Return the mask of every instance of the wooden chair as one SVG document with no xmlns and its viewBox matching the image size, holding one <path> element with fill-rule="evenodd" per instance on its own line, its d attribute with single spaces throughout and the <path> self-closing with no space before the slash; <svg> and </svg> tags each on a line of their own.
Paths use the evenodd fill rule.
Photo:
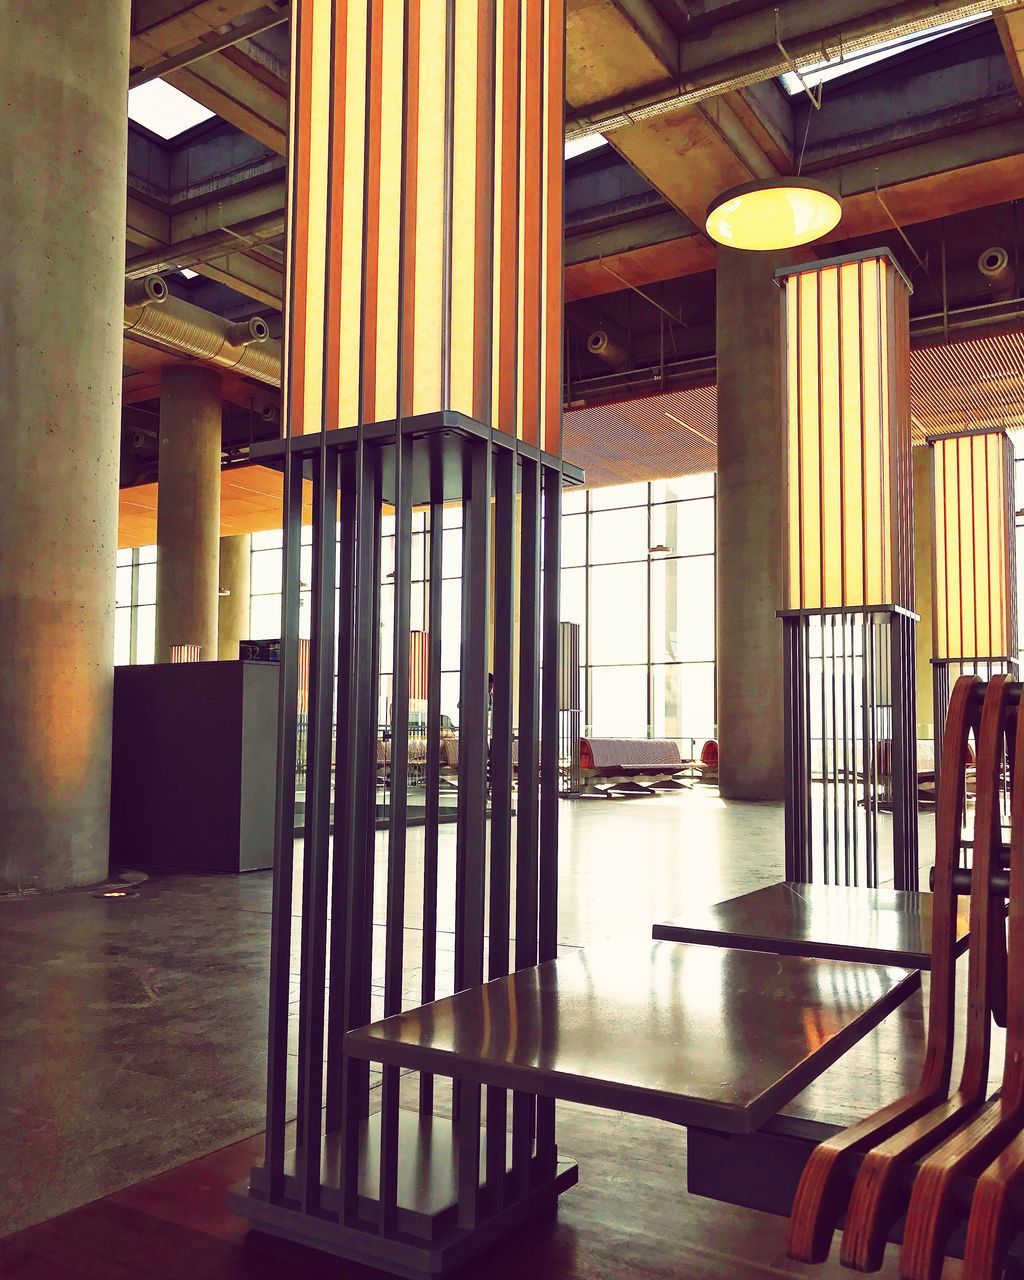
<svg viewBox="0 0 1024 1280">
<path fill-rule="evenodd" d="M 813 1151 L 805 1167 L 793 1203 L 787 1248 L 791 1257 L 804 1262 L 822 1262 L 827 1258 L 835 1228 L 847 1205 L 856 1159 L 878 1148 L 921 1118 L 947 1104 L 952 1065 L 954 1020 L 956 893 L 953 877 L 958 865 L 965 796 L 965 767 L 970 733 L 978 734 L 978 679 L 967 675 L 956 683 L 950 701 L 943 743 L 941 784 L 936 823 L 936 854 L 933 911 L 931 983 L 925 1060 L 919 1085 L 912 1092 L 824 1142 Z M 852 1207 L 847 1219 L 848 1244 L 844 1236 L 844 1260 L 871 1262 L 876 1253 L 880 1216 L 857 1222 Z M 888 1186 L 894 1165 L 884 1160 L 868 1167 L 868 1177 L 860 1184 L 859 1213 L 866 1213 L 878 1200 L 873 1186 L 879 1178 Z M 988 738 L 994 743 L 999 719 L 994 706 L 1002 706 L 1001 687 L 989 691 Z"/>
<path fill-rule="evenodd" d="M 968 1009 L 966 1045 L 958 1090 L 909 1122 L 880 1145 L 865 1153 L 848 1206 L 841 1253 L 843 1264 L 862 1271 L 876 1271 L 881 1266 L 890 1228 L 906 1207 L 899 1189 L 903 1169 L 942 1142 L 985 1104 L 988 1085 L 995 964 L 993 919 L 1001 932 L 1003 925 L 1002 911 L 994 912 L 989 882 L 1001 849 L 999 796 L 1008 712 L 1007 676 L 995 676 L 989 683 L 983 706 L 978 753 L 978 787 L 971 899 L 971 936 L 968 965 Z M 951 1005 L 954 984 L 945 997 Z"/>
<path fill-rule="evenodd" d="M 965 1176 L 977 1176 L 1008 1143 L 1019 1135 L 1024 1127 L 1024 891 L 1024 717 L 1016 712 L 1008 718 L 1007 756 L 1011 763 L 1010 907 L 1008 965 L 1007 1033 L 1002 1086 L 998 1097 L 989 1102 L 974 1120 L 957 1131 L 922 1163 L 915 1179 L 908 1210 L 900 1262 L 901 1274 L 907 1280 L 935 1280 L 940 1275 L 949 1235 L 954 1225 L 953 1198 L 957 1181 Z M 989 954 L 998 972 L 1003 932 L 1002 912 L 996 909 L 989 896 Z M 995 831 L 990 840 L 999 841 L 997 808 L 984 815 Z M 991 1214 L 982 1206 L 979 1217 L 979 1232 L 981 1220 L 991 1220 Z M 982 1019 L 972 1004 L 969 1015 L 973 1023 Z M 983 1205 L 989 1193 L 984 1193 L 979 1203 Z"/>
</svg>

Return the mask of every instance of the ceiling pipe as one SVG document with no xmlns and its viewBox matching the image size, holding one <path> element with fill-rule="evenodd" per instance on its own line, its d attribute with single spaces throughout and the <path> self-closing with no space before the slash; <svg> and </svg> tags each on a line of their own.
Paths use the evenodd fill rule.
<svg viewBox="0 0 1024 1280">
<path fill-rule="evenodd" d="M 261 317 L 255 316 L 241 322 L 232 322 L 171 295 L 165 282 L 158 275 L 126 282 L 124 325 L 125 333 L 181 355 L 220 367 L 277 387 L 281 385 L 282 352 L 281 342 L 270 337 L 267 322 Z"/>
</svg>

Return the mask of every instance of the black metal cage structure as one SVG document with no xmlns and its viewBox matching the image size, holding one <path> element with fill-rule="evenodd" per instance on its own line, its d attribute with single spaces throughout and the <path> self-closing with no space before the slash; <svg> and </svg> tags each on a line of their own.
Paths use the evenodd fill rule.
<svg viewBox="0 0 1024 1280">
<path fill-rule="evenodd" d="M 460 1263 L 575 1181 L 575 1166 L 558 1160 L 552 1102 L 503 1090 L 447 1084 L 389 1067 L 372 1079 L 369 1064 L 345 1054 L 347 1031 L 556 956 L 560 688 L 558 624 L 561 487 L 583 475 L 557 457 L 452 411 L 284 439 L 261 449 L 285 474 L 284 582 L 265 1159 L 232 1202 L 262 1229 L 403 1275 L 436 1274 Z M 443 509 L 462 506 L 462 589 L 457 821 L 443 839 L 440 827 L 442 579 L 446 571 Z M 425 826 L 408 826 L 411 552 L 413 508 L 427 510 L 428 569 L 427 596 Z M 293 838 L 298 690 L 300 527 L 304 483 L 313 486 L 313 543 L 306 805 L 301 838 Z M 390 756 L 387 830 L 375 832 L 381 665 L 381 525 L 386 506 L 395 512 L 394 648 L 388 712 Z"/>
<path fill-rule="evenodd" d="M 916 615 L 899 606 L 858 609 L 795 610 L 783 612 L 786 777 L 785 814 L 787 880 L 874 888 L 891 877 L 896 889 L 917 889 L 918 877 L 915 645 Z"/>
</svg>

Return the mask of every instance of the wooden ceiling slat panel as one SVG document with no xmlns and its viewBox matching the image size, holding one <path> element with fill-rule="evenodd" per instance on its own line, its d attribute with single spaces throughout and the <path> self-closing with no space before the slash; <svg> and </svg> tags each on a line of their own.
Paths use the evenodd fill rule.
<svg viewBox="0 0 1024 1280">
<path fill-rule="evenodd" d="M 282 475 L 271 468 L 254 465 L 222 471 L 221 512 L 221 537 L 280 528 L 282 523 Z M 155 544 L 157 540 L 158 483 L 153 483 L 120 489 L 118 548 Z M 312 519 L 312 484 L 306 481 L 303 505 L 303 523 L 310 524 Z"/>
</svg>

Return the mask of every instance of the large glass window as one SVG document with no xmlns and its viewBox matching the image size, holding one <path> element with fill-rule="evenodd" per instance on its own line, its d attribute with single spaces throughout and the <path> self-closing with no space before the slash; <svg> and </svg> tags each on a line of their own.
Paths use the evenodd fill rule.
<svg viewBox="0 0 1024 1280">
<path fill-rule="evenodd" d="M 652 736 L 678 739 L 684 755 L 699 750 L 704 739 L 715 735 L 715 476 L 707 474 L 565 494 L 563 502 L 563 545 L 560 618 L 580 624 L 584 730 L 596 736 Z"/>
<path fill-rule="evenodd" d="M 157 548 L 154 544 L 140 547 L 122 549 L 117 552 L 115 588 L 115 665 L 152 664 L 155 657 L 156 565 Z"/>
<path fill-rule="evenodd" d="M 563 496 L 561 619 L 580 624 L 582 711 L 585 731 L 601 736 L 652 736 L 676 738 L 686 755 L 715 733 L 715 479 L 712 474 L 588 491 L 567 491 Z M 461 585 L 462 508 L 444 508 L 442 623 L 442 713 L 458 725 L 462 595 Z M 282 535 L 278 531 L 252 535 L 251 637 L 276 638 L 280 633 Z M 381 672 L 386 703 L 392 659 L 394 533 L 392 517 L 386 513 L 382 522 L 381 586 L 382 596 Z M 411 628 L 427 630 L 429 522 L 425 511 L 413 516 Z M 310 530 L 304 529 L 301 632 L 308 635 Z"/>
</svg>

